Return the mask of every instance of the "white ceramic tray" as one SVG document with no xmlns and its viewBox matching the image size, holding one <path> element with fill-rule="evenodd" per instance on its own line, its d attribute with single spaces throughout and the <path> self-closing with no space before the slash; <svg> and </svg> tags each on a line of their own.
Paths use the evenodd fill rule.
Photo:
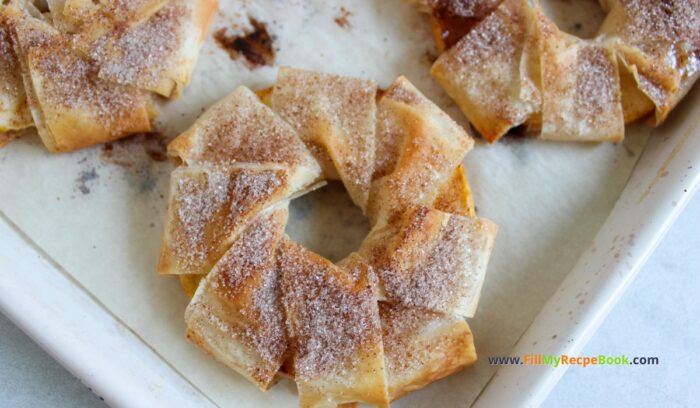
<svg viewBox="0 0 700 408">
<path fill-rule="evenodd" d="M 696 87 L 663 127 L 651 132 L 643 125 L 632 126 L 623 145 L 575 145 L 512 139 L 490 147 L 481 143 L 465 158 L 479 213 L 498 222 L 501 228 L 477 315 L 471 322 L 481 360 L 474 366 L 402 399 L 397 405 L 414 407 L 447 406 L 538 406 L 567 367 L 489 366 L 485 356 L 534 353 L 576 354 L 599 325 L 700 183 L 700 89 Z M 182 317 L 186 301 L 175 280 L 156 276 L 154 271 L 170 164 L 148 161 L 138 144 L 116 145 L 130 156 L 128 169 L 106 160 L 102 146 L 63 156 L 48 156 L 34 137 L 27 137 L 0 151 L 0 309 L 112 406 L 295 406 L 294 385 L 285 380 L 265 395 L 184 341 Z M 249 15 L 268 23 L 278 49 L 276 63 L 372 78 L 385 87 L 397 74 L 403 74 L 459 121 L 462 116 L 427 74 L 432 43 L 427 22 L 411 6 L 399 0 L 295 1 L 281 8 L 276 0 L 224 2 L 212 28 L 246 29 Z M 181 100 L 166 105 L 161 116 L 161 127 L 170 137 L 185 128 L 199 112 L 240 84 L 261 88 L 274 82 L 274 66 L 251 71 L 229 57 L 210 37 L 206 42 L 193 81 Z M 297 200 L 288 232 L 322 254 L 339 254 L 352 249 L 366 227 L 343 198 L 330 194 Z M 328 223 L 349 229 L 342 243 L 322 226 Z M 350 25 L 338 26 L 334 20 L 345 15 Z M 315 217 L 309 220 L 302 215 L 310 211 Z"/>
</svg>

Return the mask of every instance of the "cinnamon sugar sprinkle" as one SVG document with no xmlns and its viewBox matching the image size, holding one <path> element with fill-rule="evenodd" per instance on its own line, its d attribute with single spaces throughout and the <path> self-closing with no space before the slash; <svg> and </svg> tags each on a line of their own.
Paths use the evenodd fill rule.
<svg viewBox="0 0 700 408">
<path fill-rule="evenodd" d="M 17 97 L 22 93 L 20 73 L 19 65 L 13 50 L 11 37 L 9 31 L 5 26 L 0 16 L 0 94 L 7 95 L 11 97 Z M 10 108 L 0 104 L 0 110 Z"/>
<path fill-rule="evenodd" d="M 465 18 L 482 17 L 499 4 L 503 0 L 428 0 L 428 3 L 434 14 L 439 17 L 460 17 Z"/>
<path fill-rule="evenodd" d="M 174 236 L 173 248 L 183 266 L 187 267 L 198 264 L 206 260 L 209 252 L 209 243 L 205 239 L 206 229 L 216 213 L 223 207 L 228 197 L 229 188 L 228 183 L 228 173 L 222 168 L 212 168 L 206 173 L 198 174 L 199 178 L 183 177 L 177 181 L 174 199 L 174 207 L 171 211 L 175 210 L 180 232 Z M 177 169 L 171 177 L 176 177 Z"/>
<path fill-rule="evenodd" d="M 616 95 L 616 89 L 619 85 L 616 79 L 617 72 L 611 60 L 608 52 L 603 47 L 583 47 L 578 53 L 577 73 L 574 97 L 578 116 L 590 122 L 592 126 L 605 125 L 608 118 L 608 113 L 614 111 L 614 104 L 620 104 L 619 99 Z"/>
<path fill-rule="evenodd" d="M 282 68 L 273 92 L 273 109 L 295 129 L 315 156 L 328 165 L 334 166 L 354 199 L 363 195 L 365 200 L 368 194 L 374 159 L 374 153 L 376 105 L 375 101 L 376 85 L 371 81 L 334 75 Z M 324 137 L 325 132 L 333 132 L 336 137 L 332 138 Z M 337 160 L 333 163 L 330 156 Z M 324 132 L 319 132 L 321 126 Z"/>
<path fill-rule="evenodd" d="M 352 13 L 344 7 L 341 6 L 339 13 L 334 19 L 334 22 L 340 27 L 345 29 L 349 29 L 353 27 L 349 19 L 352 15 Z"/>
<path fill-rule="evenodd" d="M 395 375 L 400 376 L 408 371 L 420 370 L 424 367 L 431 367 L 433 363 L 446 364 L 446 356 L 451 356 L 456 350 L 460 353 L 468 347 L 472 340 L 468 330 L 458 317 L 431 312 L 424 309 L 406 307 L 381 301 L 379 306 L 383 335 L 383 341 L 387 373 L 389 378 Z M 455 331 L 456 327 L 461 330 Z"/>
<path fill-rule="evenodd" d="M 390 110 L 382 107 L 382 100 L 380 100 L 377 112 L 377 127 L 375 145 L 375 162 L 372 177 L 372 181 L 376 180 L 391 173 L 395 168 L 398 157 L 400 144 L 403 139 L 404 128 L 394 119 L 393 114 Z"/>
<path fill-rule="evenodd" d="M 353 368 L 364 350 L 380 342 L 380 327 L 376 302 L 370 285 L 352 282 L 351 276 L 328 261 L 289 241 L 284 241 L 280 246 L 278 264 L 282 274 L 282 289 L 294 354 L 295 372 L 297 378 L 313 379 L 323 375 L 337 374 L 339 370 L 348 370 Z"/>
<path fill-rule="evenodd" d="M 143 17 L 142 13 L 159 4 L 165 3 L 168 1 L 160 0 L 113 0 L 107 1 L 93 0 L 91 3 L 81 4 L 81 7 L 75 7 L 71 8 L 72 13 L 71 17 L 89 25 L 110 23 L 119 27 L 120 23 L 124 22 L 132 24 Z"/>
<path fill-rule="evenodd" d="M 383 258 L 375 259 L 379 276 L 389 297 L 405 305 L 447 312 L 469 291 L 471 283 L 467 274 L 471 273 L 468 262 L 477 249 L 468 232 L 468 228 L 459 216 L 451 216 L 424 207 L 420 207 L 407 214 L 400 232 L 396 239 L 398 246 L 392 246 L 391 254 L 383 254 Z M 435 225 L 444 224 L 435 231 Z"/>
<path fill-rule="evenodd" d="M 302 142 L 290 126 L 277 116 L 268 108 L 260 103 L 252 92 L 246 89 L 239 89 L 233 99 L 209 112 L 214 116 L 203 124 L 199 132 L 202 138 L 206 137 L 201 156 L 216 162 L 269 163 L 277 163 L 291 165 L 303 164 L 307 160 L 313 160 Z"/>
<path fill-rule="evenodd" d="M 129 121 L 125 119 L 143 107 L 145 102 L 145 96 L 135 89 L 121 86 L 101 80 L 98 75 L 98 68 L 92 64 L 69 51 L 64 51 L 65 41 L 55 41 L 50 47 L 33 48 L 31 52 L 36 52 L 37 56 L 34 68 L 41 76 L 41 92 L 48 105 L 54 104 L 70 110 L 85 110 L 93 113 L 100 122 L 113 133 L 117 134 L 122 132 L 121 126 L 129 126 Z"/>
<path fill-rule="evenodd" d="M 627 15 L 628 20 L 626 25 L 619 28 L 622 32 L 625 40 L 638 47 L 647 53 L 663 60 L 670 66 L 677 67 L 676 52 L 695 53 L 700 52 L 700 0 L 678 0 L 670 1 L 648 0 L 622 0 L 621 3 Z"/>
<path fill-rule="evenodd" d="M 282 220 L 277 220 L 278 213 L 263 214 L 250 224 L 234 245 L 217 264 L 213 272 L 212 288 L 223 298 L 235 301 L 239 296 L 249 295 L 251 302 L 243 304 L 237 311 L 242 315 L 246 323 L 238 333 L 242 340 L 267 362 L 273 364 L 280 364 L 287 349 L 286 333 L 278 283 L 278 275 L 275 260 L 277 243 L 283 231 L 286 218 L 286 208 Z"/>
<path fill-rule="evenodd" d="M 414 339 L 421 335 L 430 322 L 442 319 L 442 315 L 424 309 L 412 308 L 380 301 L 379 310 L 383 334 L 382 340 L 386 357 L 387 369 L 391 372 L 399 373 L 404 370 L 420 366 L 426 363 L 432 353 L 430 349 L 423 350 L 423 353 L 419 353 L 414 350 Z"/>
<path fill-rule="evenodd" d="M 166 71 L 176 68 L 176 64 L 184 62 L 172 56 L 182 47 L 185 40 L 182 36 L 182 32 L 188 13 L 189 6 L 183 1 L 172 1 L 145 22 L 131 29 L 121 32 L 116 36 L 103 36 L 90 48 L 89 55 L 100 63 L 100 75 L 118 83 L 138 85 L 142 87 L 156 87 Z"/>
<path fill-rule="evenodd" d="M 195 268 L 209 259 L 212 250 L 218 250 L 228 236 L 245 222 L 250 214 L 271 198 L 276 191 L 286 183 L 286 176 L 282 170 L 267 170 L 253 171 L 245 169 L 231 169 L 224 166 L 208 166 L 192 175 L 185 174 L 179 177 L 173 193 L 173 207 L 176 223 L 172 246 L 183 268 Z M 174 171 L 186 172 L 191 168 L 179 168 Z M 220 222 L 220 227 L 212 229 L 211 226 Z"/>
</svg>

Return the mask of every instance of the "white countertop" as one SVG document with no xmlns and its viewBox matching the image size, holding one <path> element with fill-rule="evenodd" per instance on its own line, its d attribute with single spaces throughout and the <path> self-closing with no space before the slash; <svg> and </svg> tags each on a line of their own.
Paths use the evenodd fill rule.
<svg viewBox="0 0 700 408">
<path fill-rule="evenodd" d="M 700 398 L 700 355 L 697 350 L 700 342 L 700 209 L 700 193 L 693 199 L 615 308 L 581 354 L 595 356 L 599 354 L 660 357 L 659 366 L 599 366 L 570 368 L 546 402 L 545 407 L 575 406 L 684 407 L 695 406 Z M 104 406 L 100 399 L 44 352 L 4 317 L 0 314 L 0 406 L 11 408 L 44 406 L 59 407 L 95 407 Z"/>
</svg>

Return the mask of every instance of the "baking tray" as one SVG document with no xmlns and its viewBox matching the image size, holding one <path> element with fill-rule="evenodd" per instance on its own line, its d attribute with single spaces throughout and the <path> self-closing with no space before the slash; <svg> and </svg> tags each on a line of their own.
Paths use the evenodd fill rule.
<svg viewBox="0 0 700 408">
<path fill-rule="evenodd" d="M 0 151 L 0 309 L 112 406 L 296 406 L 294 384 L 285 380 L 265 394 L 185 341 L 183 315 L 187 300 L 175 279 L 154 274 L 171 164 L 162 160 L 162 140 L 140 138 L 60 156 L 46 154 L 36 136 L 30 135 Z M 480 358 L 476 365 L 401 399 L 396 406 L 432 407 L 438 400 L 442 406 L 537 406 L 567 367 L 488 366 L 487 355 L 578 353 L 598 326 L 698 186 L 700 93 L 696 87 L 661 128 L 653 129 L 640 124 L 629 127 L 624 144 L 579 145 L 510 139 L 491 146 L 481 143 L 465 158 L 479 215 L 495 220 L 501 227 L 476 317 L 470 320 Z M 159 127 L 167 139 L 186 128 L 205 108 L 241 84 L 260 89 L 273 83 L 279 64 L 370 78 L 385 86 L 401 73 L 466 127 L 463 117 L 428 74 L 434 51 L 426 17 L 403 1 L 224 1 L 211 30 L 229 35 L 253 29 L 251 17 L 267 26 L 276 50 L 275 64 L 252 69 L 232 57 L 209 34 L 191 85 L 179 100 L 163 105 Z M 337 185 L 293 201 L 289 233 L 313 249 L 336 259 L 356 247 L 369 227 Z"/>
</svg>

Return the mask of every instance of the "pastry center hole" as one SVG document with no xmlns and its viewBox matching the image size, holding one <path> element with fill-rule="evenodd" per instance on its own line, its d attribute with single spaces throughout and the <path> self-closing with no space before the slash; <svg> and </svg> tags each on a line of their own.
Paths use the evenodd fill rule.
<svg viewBox="0 0 700 408">
<path fill-rule="evenodd" d="M 599 0 L 546 0 L 541 2 L 543 10 L 548 17 L 563 31 L 578 37 L 587 39 L 594 38 L 597 34 L 602 24 L 606 14 L 601 5 Z"/>
<path fill-rule="evenodd" d="M 360 209 L 353 202 L 342 184 L 337 181 L 329 181 L 326 186 L 291 201 L 289 219 L 286 230 L 287 234 L 298 243 L 334 262 L 340 261 L 358 249 L 370 230 L 369 222 Z"/>
</svg>

